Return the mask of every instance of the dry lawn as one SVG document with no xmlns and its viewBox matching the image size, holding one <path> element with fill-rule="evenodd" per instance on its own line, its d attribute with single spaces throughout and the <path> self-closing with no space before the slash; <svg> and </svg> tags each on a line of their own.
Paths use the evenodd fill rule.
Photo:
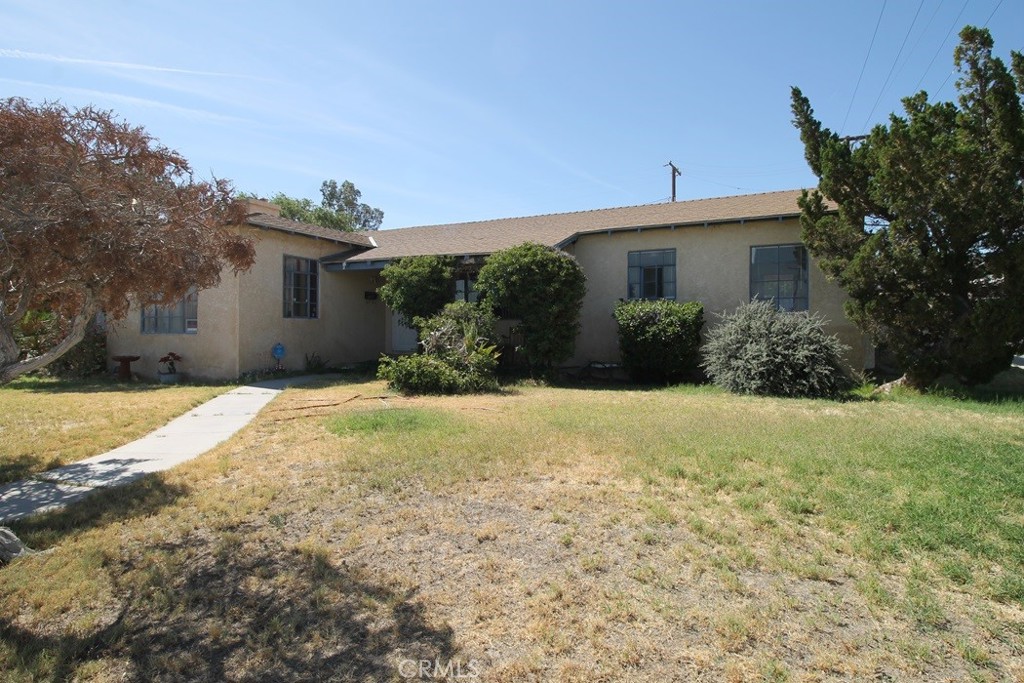
<svg viewBox="0 0 1024 683">
<path fill-rule="evenodd" d="M 142 436 L 177 416 L 231 388 L 227 386 L 164 386 L 153 384 L 97 382 L 67 382 L 36 378 L 23 378 L 0 388 L 0 484 L 19 480 L 39 472 L 105 452 Z"/>
<path fill-rule="evenodd" d="M 21 524 L 16 530 L 34 546 L 53 549 L 0 570 L 0 666 L 9 680 L 398 681 L 404 680 L 559 681 L 633 681 L 1024 680 L 1024 487 L 1024 413 L 1019 403 L 985 404 L 927 399 L 840 403 L 739 398 L 708 389 L 647 391 L 520 388 L 500 397 L 387 398 L 381 384 L 371 383 L 288 390 L 236 438 L 187 465 L 74 509 Z"/>
</svg>

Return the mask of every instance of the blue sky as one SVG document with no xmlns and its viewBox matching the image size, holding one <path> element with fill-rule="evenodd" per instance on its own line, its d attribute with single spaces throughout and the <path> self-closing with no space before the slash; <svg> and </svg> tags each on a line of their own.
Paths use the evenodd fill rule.
<svg viewBox="0 0 1024 683">
<path fill-rule="evenodd" d="M 884 120 L 904 96 L 923 88 L 935 99 L 953 99 L 952 52 L 963 24 L 989 25 L 1001 58 L 1024 48 L 1024 3 L 1019 0 L 925 0 L 653 2 L 446 2 L 234 2 L 144 2 L 4 0 L 0 3 L 0 95 L 109 108 L 188 157 L 199 176 L 230 178 L 238 189 L 268 196 L 280 191 L 317 200 L 323 179 L 351 180 L 362 190 L 364 201 L 385 211 L 384 228 L 591 209 L 666 201 L 670 193 L 668 160 L 680 167 L 679 200 L 801 187 L 813 184 L 789 111 L 789 86 L 800 85 L 827 126 L 855 135 Z"/>
</svg>

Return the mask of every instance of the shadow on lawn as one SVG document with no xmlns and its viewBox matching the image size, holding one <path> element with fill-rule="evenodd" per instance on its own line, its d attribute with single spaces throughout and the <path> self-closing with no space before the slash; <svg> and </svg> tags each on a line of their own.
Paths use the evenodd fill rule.
<svg viewBox="0 0 1024 683">
<path fill-rule="evenodd" d="M 114 379 L 105 377 L 83 380 L 61 380 L 50 378 L 30 376 L 19 378 L 4 389 L 30 391 L 36 393 L 56 394 L 65 393 L 138 393 L 156 391 L 170 385 L 164 385 L 155 382 L 137 381 L 118 381 Z"/>
<path fill-rule="evenodd" d="M 129 485 L 108 489 L 101 489 L 82 500 L 62 509 L 11 522 L 7 525 L 29 546 L 40 550 L 56 546 L 67 538 L 75 536 L 91 529 L 132 518 L 149 516 L 190 492 L 186 487 L 167 483 L 161 473 L 153 473 Z"/>
<path fill-rule="evenodd" d="M 309 388 L 315 388 L 365 382 L 375 380 L 375 374 L 362 369 L 332 371 L 324 373 L 295 371 L 279 372 L 274 371 L 250 373 L 236 380 L 217 380 L 189 379 L 178 385 L 167 385 L 144 379 L 121 381 L 111 377 L 97 377 L 89 379 L 69 380 L 31 376 L 21 377 L 1 389 L 20 390 L 36 393 L 58 394 L 63 393 L 144 393 L 183 386 L 190 387 L 220 387 L 255 386 L 312 375 L 319 375 L 316 380 L 303 386 Z"/>
<path fill-rule="evenodd" d="M 23 480 L 36 473 L 57 467 L 61 465 L 61 461 L 56 458 L 41 462 L 38 458 L 31 455 L 21 455 L 13 458 L 5 457 L 0 461 L 0 485 Z"/>
<path fill-rule="evenodd" d="M 141 556 L 114 560 L 107 570 L 117 598 L 104 623 L 83 634 L 38 633 L 10 620 L 0 620 L 0 637 L 14 650 L 12 660 L 35 679 L 71 680 L 83 664 L 129 680 L 259 681 L 264 680 L 374 681 L 402 679 L 419 660 L 449 662 L 455 655 L 452 631 L 446 626 L 432 626 L 412 591 L 374 581 L 359 570 L 333 566 L 324 554 L 272 549 L 262 544 L 256 553 L 245 547 L 219 548 L 194 535 L 177 546 L 145 550 Z M 176 563 L 169 557 L 186 549 L 191 560 Z"/>
</svg>

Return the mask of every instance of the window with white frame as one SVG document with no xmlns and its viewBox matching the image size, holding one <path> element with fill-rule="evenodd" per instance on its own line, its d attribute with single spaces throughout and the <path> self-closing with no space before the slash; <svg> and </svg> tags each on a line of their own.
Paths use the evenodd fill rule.
<svg viewBox="0 0 1024 683">
<path fill-rule="evenodd" d="M 628 253 L 628 299 L 676 299 L 676 249 L 656 250 L 632 251 Z"/>
<path fill-rule="evenodd" d="M 151 305 L 143 307 L 141 317 L 141 333 L 146 334 L 194 334 L 198 332 L 198 291 L 192 287 L 181 300 L 169 305 Z"/>
<path fill-rule="evenodd" d="M 284 259 L 283 314 L 285 318 L 304 318 L 313 319 L 318 318 L 318 260 L 285 255 Z"/>
<path fill-rule="evenodd" d="M 808 255 L 805 247 L 800 244 L 785 244 L 781 245 L 759 246 L 751 247 L 750 258 L 750 299 L 773 300 L 780 310 L 791 311 L 807 311 L 809 306 L 808 271 Z"/>
</svg>

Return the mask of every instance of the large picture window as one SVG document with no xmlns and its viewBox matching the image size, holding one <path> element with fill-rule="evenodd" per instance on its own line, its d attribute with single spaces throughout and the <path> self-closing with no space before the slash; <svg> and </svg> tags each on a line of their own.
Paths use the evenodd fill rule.
<svg viewBox="0 0 1024 683">
<path fill-rule="evenodd" d="M 807 311 L 809 306 L 808 285 L 808 258 L 805 246 L 797 244 L 751 247 L 750 272 L 750 299 L 773 300 L 780 310 L 791 311 Z"/>
<path fill-rule="evenodd" d="M 676 249 L 658 250 L 632 251 L 628 253 L 628 299 L 676 299 Z"/>
<path fill-rule="evenodd" d="M 142 310 L 141 321 L 141 333 L 146 334 L 194 334 L 198 332 L 198 292 L 192 288 L 183 298 L 174 304 L 145 306 Z"/>
<path fill-rule="evenodd" d="M 289 256 L 284 256 L 284 288 L 283 297 L 284 307 L 283 314 L 285 318 L 318 318 L 318 263 L 315 259 L 311 259 Z"/>
</svg>

